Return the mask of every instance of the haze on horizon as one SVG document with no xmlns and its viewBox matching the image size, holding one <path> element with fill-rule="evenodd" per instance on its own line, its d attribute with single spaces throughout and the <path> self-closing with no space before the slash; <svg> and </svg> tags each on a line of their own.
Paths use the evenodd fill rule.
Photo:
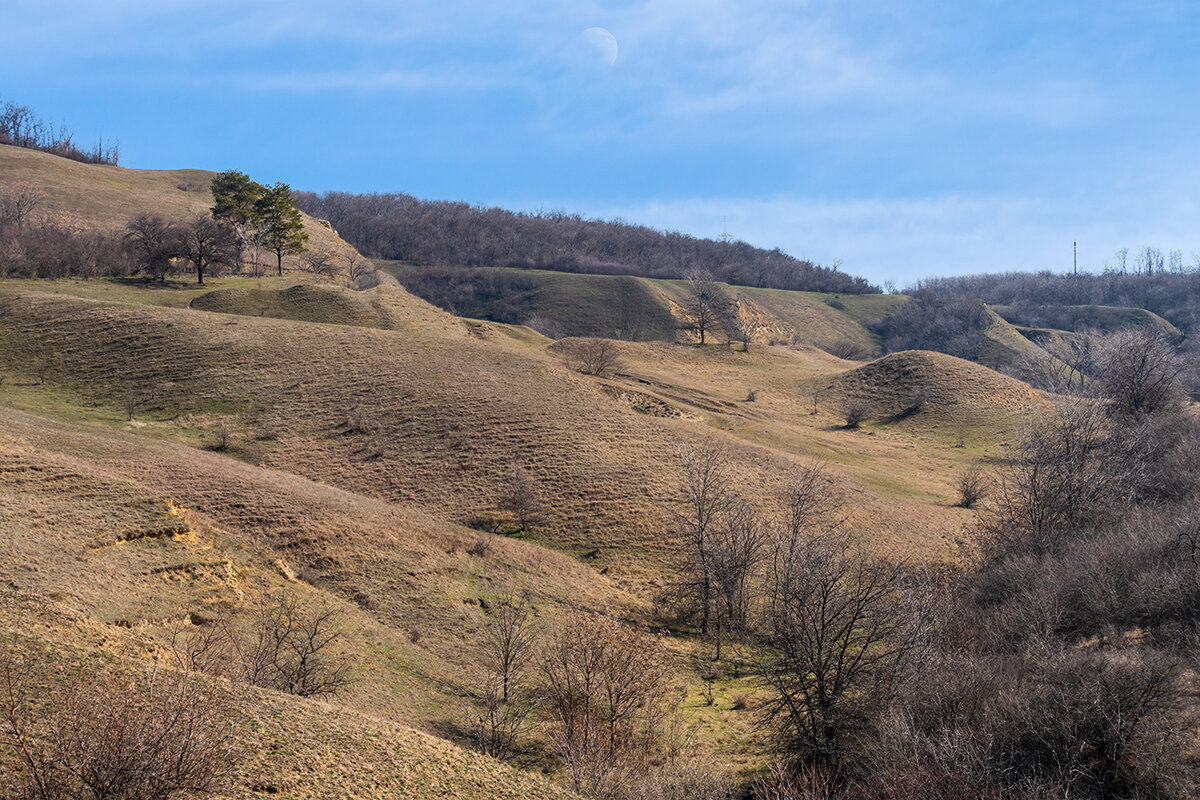
<svg viewBox="0 0 1200 800">
<path fill-rule="evenodd" d="M 878 283 L 986 270 L 1070 268 L 1072 241 L 1079 241 L 1081 268 L 1100 269 L 1120 247 L 1181 250 L 1188 265 L 1198 260 L 1198 80 L 1200 9 L 1185 2 L 1091 3 L 982 2 L 959 7 L 919 0 L 870 9 L 832 2 L 731 2 L 716 0 L 493 4 L 460 0 L 350 3 L 266 2 L 55 4 L 18 0 L 8 5 L 0 35 L 0 97 L 32 106 L 46 119 L 66 121 L 82 142 L 118 137 L 124 165 L 143 168 L 241 169 L 263 182 L 286 181 L 299 190 L 394 191 L 524 210 L 552 209 L 637 222 L 705 237 L 730 236 L 844 268 Z"/>
</svg>

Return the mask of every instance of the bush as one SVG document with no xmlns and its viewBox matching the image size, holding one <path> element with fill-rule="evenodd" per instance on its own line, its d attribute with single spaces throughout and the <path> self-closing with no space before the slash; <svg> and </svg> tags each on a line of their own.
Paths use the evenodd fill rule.
<svg viewBox="0 0 1200 800">
<path fill-rule="evenodd" d="M 136 800 L 167 800 L 217 792 L 225 786 L 237 755 L 231 744 L 226 699 L 212 686 L 192 675 L 152 669 L 147 673 L 102 677 L 82 672 L 58 675 L 50 692 L 31 686 L 32 675 L 44 667 L 18 658 L 9 650 L 0 662 L 0 696 L 6 736 L 0 741 L 13 752 L 26 798 L 33 800 L 74 800 L 81 798 Z"/>
<path fill-rule="evenodd" d="M 585 338 L 561 342 L 560 347 L 564 361 L 569 368 L 586 375 L 601 377 L 608 377 L 623 367 L 617 347 L 612 341 L 598 338 Z"/>
<path fill-rule="evenodd" d="M 977 464 L 971 464 L 959 476 L 957 488 L 958 492 L 958 499 L 957 506 L 966 509 L 973 509 L 985 495 L 987 490 L 986 477 Z"/>
<path fill-rule="evenodd" d="M 850 398 L 842 403 L 839 410 L 840 415 L 844 421 L 844 428 L 849 430 L 856 429 L 873 414 L 873 406 L 869 401 L 857 398 Z"/>
<path fill-rule="evenodd" d="M 859 344 L 847 339 L 837 341 L 825 346 L 823 349 L 830 354 L 836 357 L 846 360 L 864 360 L 867 356 L 866 350 Z"/>
</svg>

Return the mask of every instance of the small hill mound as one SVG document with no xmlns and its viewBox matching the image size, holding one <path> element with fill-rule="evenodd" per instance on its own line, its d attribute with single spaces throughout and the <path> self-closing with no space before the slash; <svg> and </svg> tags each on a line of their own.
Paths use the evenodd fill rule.
<svg viewBox="0 0 1200 800">
<path fill-rule="evenodd" d="M 248 316 L 261 316 L 302 321 L 381 328 L 389 328 L 378 309 L 372 306 L 367 298 L 342 288 L 329 285 L 309 285 L 302 284 L 283 289 L 258 289 L 234 288 L 212 291 L 193 300 L 189 307 L 199 310 Z"/>
<path fill-rule="evenodd" d="M 945 410 L 996 411 L 1019 411 L 1042 402 L 1038 393 L 1026 384 L 973 362 L 934 352 L 913 350 L 891 354 L 837 376 L 831 386 L 834 393 L 842 397 L 869 401 L 880 415 L 900 416 L 913 411 L 916 398 L 923 398 L 923 407 Z"/>
</svg>

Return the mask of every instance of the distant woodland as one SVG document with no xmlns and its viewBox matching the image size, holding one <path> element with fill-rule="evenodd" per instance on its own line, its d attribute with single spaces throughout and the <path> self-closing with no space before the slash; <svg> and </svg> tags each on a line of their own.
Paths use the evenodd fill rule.
<svg viewBox="0 0 1200 800">
<path fill-rule="evenodd" d="M 1101 273 L 1061 274 L 1046 272 L 1008 272 L 932 279 L 922 282 L 921 288 L 941 298 L 963 298 L 980 299 L 991 305 L 1013 306 L 1026 317 L 1024 324 L 1038 325 L 1028 310 L 1032 307 L 1063 305 L 1069 306 L 1088 305 L 1117 306 L 1142 308 L 1158 314 L 1186 333 L 1200 328 L 1200 270 L 1184 268 L 1180 259 L 1171 257 L 1169 264 L 1154 268 L 1154 248 L 1146 248 L 1137 257 L 1134 267 L 1110 269 Z M 1146 270 L 1143 259 L 1148 250 L 1152 266 Z"/>
<path fill-rule="evenodd" d="M 345 240 L 367 256 L 434 266 L 489 266 L 535 268 L 568 272 L 678 279 L 693 270 L 705 270 L 717 280 L 734 285 L 840 293 L 873 293 L 879 290 L 864 279 L 787 254 L 778 249 L 766 250 L 742 242 L 703 239 L 676 232 L 664 232 L 619 220 L 601 220 L 557 212 L 527 214 L 457 202 L 423 200 L 407 194 L 295 193 L 298 206 L 309 215 L 328 220 Z"/>
<path fill-rule="evenodd" d="M 73 132 L 62 124 L 56 126 L 39 117 L 32 108 L 8 100 L 0 104 L 0 145 L 9 145 L 42 151 L 84 163 L 117 165 L 119 161 L 119 144 L 113 140 L 106 145 L 102 139 L 89 149 L 82 149 L 76 145 Z"/>
</svg>

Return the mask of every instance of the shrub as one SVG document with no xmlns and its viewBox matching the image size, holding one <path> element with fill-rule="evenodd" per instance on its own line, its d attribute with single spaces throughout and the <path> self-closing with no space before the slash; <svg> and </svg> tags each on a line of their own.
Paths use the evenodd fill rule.
<svg viewBox="0 0 1200 800">
<path fill-rule="evenodd" d="M 7 652 L 0 667 L 0 699 L 6 736 L 0 741 L 12 751 L 26 797 L 35 800 L 62 800 L 120 798 L 127 800 L 168 800 L 221 791 L 227 782 L 237 755 L 231 745 L 225 698 L 212 686 L 191 675 L 152 669 L 146 674 L 112 676 L 106 680 L 82 671 L 60 676 L 51 692 L 28 684 L 35 665 L 23 661 Z"/>
<path fill-rule="evenodd" d="M 617 347 L 612 341 L 598 338 L 586 338 L 562 342 L 560 346 L 565 363 L 569 368 L 586 375 L 601 377 L 608 377 L 623 367 Z"/>
<path fill-rule="evenodd" d="M 958 492 L 958 501 L 956 505 L 961 508 L 970 509 L 974 508 L 987 492 L 986 478 L 977 464 L 971 464 L 959 476 L 957 488 Z"/>
<path fill-rule="evenodd" d="M 540 491 L 536 480 L 523 468 L 518 466 L 513 468 L 509 474 L 508 481 L 500 500 L 501 507 L 512 514 L 523 531 L 541 518 L 543 507 Z"/>
<path fill-rule="evenodd" d="M 492 542 L 489 538 L 482 536 L 478 536 L 473 544 L 466 551 L 469 555 L 479 557 L 486 557 L 490 552 L 492 546 Z"/>
<path fill-rule="evenodd" d="M 866 350 L 859 344 L 848 339 L 844 339 L 832 343 L 824 347 L 825 351 L 834 356 L 846 360 L 863 360 L 866 356 Z"/>
<path fill-rule="evenodd" d="M 213 427 L 210 432 L 212 437 L 211 449 L 217 451 L 223 451 L 228 448 L 230 441 L 230 434 L 226 426 L 222 422 Z M 132 419 L 132 411 L 130 415 Z"/>
<path fill-rule="evenodd" d="M 856 429 L 873 414 L 873 407 L 869 401 L 858 398 L 849 398 L 841 404 L 839 412 L 844 422 L 844 428 L 849 430 Z"/>
</svg>

